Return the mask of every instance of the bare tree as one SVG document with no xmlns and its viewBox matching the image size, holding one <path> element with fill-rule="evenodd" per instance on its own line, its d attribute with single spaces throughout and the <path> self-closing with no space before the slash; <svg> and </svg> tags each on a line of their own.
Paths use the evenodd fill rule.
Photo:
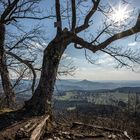
<svg viewBox="0 0 140 140">
<path fill-rule="evenodd" d="M 92 6 L 91 8 L 82 19 L 83 23 L 81 21 L 79 26 L 78 24 L 77 7 L 79 3 L 85 2 L 79 0 L 77 4 L 75 0 L 71 0 L 71 19 L 69 19 L 70 23 L 70 28 L 66 27 L 61 27 L 65 24 L 61 23 L 63 22 L 61 10 L 62 5 L 59 0 L 55 0 L 56 21 L 55 25 L 57 29 L 55 38 L 51 41 L 45 49 L 44 52 L 43 61 L 40 79 L 38 86 L 35 91 L 34 94 L 30 100 L 26 102 L 25 108 L 29 110 L 31 112 L 38 115 L 40 114 L 49 113 L 51 114 L 51 104 L 53 91 L 57 73 L 59 64 L 62 56 L 67 48 L 71 43 L 75 43 L 75 48 L 80 49 L 86 49 L 90 51 L 94 54 L 99 51 L 101 51 L 109 54 L 115 58 L 115 59 L 119 61 L 121 60 L 116 57 L 118 56 L 127 57 L 129 60 L 129 55 L 126 56 L 117 52 L 114 55 L 114 52 L 110 52 L 110 50 L 106 50 L 106 49 L 110 49 L 110 44 L 115 41 L 120 39 L 140 32 L 140 14 L 138 17 L 136 23 L 132 27 L 116 33 L 112 34 L 110 34 L 106 40 L 102 41 L 97 40 L 101 35 L 101 34 L 105 33 L 106 35 L 106 29 L 105 29 L 100 33 L 91 41 L 90 42 L 86 40 L 81 36 L 79 34 L 84 31 L 90 27 L 90 22 L 93 17 L 93 16 L 100 8 L 100 0 L 92 0 L 91 2 Z M 135 63 L 136 61 L 131 60 Z"/>
<path fill-rule="evenodd" d="M 45 17 L 40 17 L 36 16 L 40 13 L 40 11 L 37 7 L 37 4 L 42 0 L 34 0 L 30 1 L 26 0 L 22 1 L 24 0 L 1 0 L 0 3 L 1 10 L 0 21 L 0 69 L 1 79 L 3 87 L 4 92 L 6 97 L 5 96 L 6 104 L 4 104 L 8 107 L 13 107 L 15 103 L 15 94 L 10 80 L 8 68 L 7 67 L 5 45 L 5 37 L 6 31 L 5 27 L 6 25 L 16 23 L 18 19 L 42 19 L 49 18 L 49 16 Z M 9 54 L 14 56 L 10 51 Z M 28 62 L 28 66 L 29 66 L 29 64 L 31 69 L 31 65 Z M 27 61 L 26 64 L 27 66 Z M 34 75 L 35 77 L 35 72 Z M 25 64 L 25 61 L 24 62 Z M 32 70 L 33 72 L 33 69 Z"/>
<path fill-rule="evenodd" d="M 31 89 L 28 86 L 29 91 L 31 90 L 32 92 L 32 94 L 34 94 L 34 90 L 37 83 L 37 76 L 39 76 L 42 68 L 41 65 L 41 60 L 40 56 L 42 56 L 43 52 L 43 50 L 46 46 L 47 43 L 46 40 L 43 35 L 44 34 L 43 30 L 41 30 L 40 26 L 36 27 L 25 33 L 18 35 L 11 36 L 11 34 L 9 34 L 10 36 L 10 38 L 6 38 L 9 40 L 7 44 L 6 42 L 6 50 L 7 58 L 9 63 L 7 63 L 9 69 L 14 73 L 16 80 L 14 83 L 13 88 L 18 87 L 23 78 L 29 79 L 32 81 L 31 88 Z M 73 64 L 73 62 L 70 57 L 69 57 L 65 54 L 61 60 L 60 65 L 58 72 L 58 78 L 59 80 L 59 76 L 65 75 L 73 75 L 76 68 Z M 27 91 L 27 89 L 22 90 L 25 91 Z M 16 39 L 16 41 L 12 41 Z"/>
<path fill-rule="evenodd" d="M 5 30 L 4 26 L 0 24 L 0 67 L 1 79 L 4 92 L 6 96 L 6 106 L 9 107 L 13 107 L 13 106 L 15 102 L 15 96 L 14 92 L 12 88 L 12 85 L 10 81 L 8 69 L 6 63 L 6 56 L 4 46 L 5 34 Z"/>
<path fill-rule="evenodd" d="M 41 53 L 40 48 L 43 48 L 44 41 L 45 41 L 42 34 L 43 32 L 40 27 L 41 26 L 36 26 L 38 27 L 35 27 L 29 31 L 27 32 L 25 32 L 19 35 L 14 35 L 14 38 L 16 38 L 16 41 L 13 41 L 13 36 L 8 40 L 12 40 L 7 43 L 6 44 L 6 53 L 9 61 L 12 61 L 11 64 L 8 64 L 8 68 L 17 73 L 18 68 L 20 69 L 19 72 L 18 73 L 24 69 L 28 70 L 28 74 L 32 74 L 33 75 L 29 77 L 32 77 L 32 87 L 31 85 L 32 95 L 34 92 L 34 90 L 37 76 L 36 71 L 36 64 L 38 60 L 37 56 L 42 54 L 42 51 Z M 20 77 L 24 77 L 27 78 L 29 75 L 28 76 L 24 74 L 19 75 L 20 79 L 23 79 Z M 22 64 L 22 68 L 21 70 L 20 68 Z M 19 78 L 17 80 L 19 83 Z"/>
</svg>

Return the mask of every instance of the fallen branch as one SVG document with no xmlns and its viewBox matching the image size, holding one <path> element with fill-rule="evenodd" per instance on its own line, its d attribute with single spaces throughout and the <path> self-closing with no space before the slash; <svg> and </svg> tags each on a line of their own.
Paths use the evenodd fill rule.
<svg viewBox="0 0 140 140">
<path fill-rule="evenodd" d="M 117 129 L 113 129 L 106 127 L 99 126 L 86 124 L 79 122 L 75 122 L 73 123 L 71 128 L 73 128 L 77 127 L 81 125 L 82 126 L 88 127 L 96 129 L 100 129 L 104 131 L 115 132 L 122 132 L 122 131 Z"/>
<path fill-rule="evenodd" d="M 124 131 L 124 132 L 120 130 L 116 129 L 113 129 L 106 127 L 99 126 L 86 124 L 79 122 L 75 122 L 73 123 L 71 128 L 74 128 L 79 126 L 88 127 L 96 129 L 99 129 L 104 131 L 115 132 L 116 133 L 117 132 L 122 134 L 129 140 L 134 140 L 128 135 L 127 131 Z"/>
<path fill-rule="evenodd" d="M 130 138 L 130 137 L 127 132 L 128 131 L 124 131 L 124 133 L 123 133 L 125 137 L 129 140 L 132 140 L 132 138 Z"/>
<path fill-rule="evenodd" d="M 83 138 L 89 139 L 87 138 L 100 138 L 105 136 L 102 134 L 91 135 L 90 133 L 90 135 L 80 134 L 69 132 L 62 132 L 58 134 L 61 136 L 68 137 L 72 138 L 70 137 L 80 138 L 84 139 Z"/>
<path fill-rule="evenodd" d="M 31 135 L 30 140 L 40 140 L 40 139 L 44 132 L 44 128 L 46 127 L 46 122 L 49 118 L 49 115 L 47 116 L 46 117 L 42 119 L 41 123 L 38 125 L 37 126 L 33 131 Z"/>
<path fill-rule="evenodd" d="M 27 138 L 29 140 L 40 140 L 40 139 L 43 135 L 44 134 L 47 123 L 47 122 L 49 119 L 49 115 L 41 117 L 38 117 L 34 119 L 32 119 L 26 123 L 23 127 L 18 130 L 16 135 L 16 139 L 22 139 Z"/>
</svg>

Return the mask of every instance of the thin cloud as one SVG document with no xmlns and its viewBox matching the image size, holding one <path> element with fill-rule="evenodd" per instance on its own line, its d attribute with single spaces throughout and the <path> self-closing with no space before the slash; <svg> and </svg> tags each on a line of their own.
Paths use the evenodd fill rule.
<svg viewBox="0 0 140 140">
<path fill-rule="evenodd" d="M 129 46 L 135 46 L 140 45 L 140 42 L 138 42 L 134 41 L 136 42 L 132 42 L 127 45 Z"/>
</svg>

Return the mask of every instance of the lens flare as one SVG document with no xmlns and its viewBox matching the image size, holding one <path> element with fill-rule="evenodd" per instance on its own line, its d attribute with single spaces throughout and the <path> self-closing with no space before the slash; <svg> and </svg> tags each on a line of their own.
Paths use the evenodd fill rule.
<svg viewBox="0 0 140 140">
<path fill-rule="evenodd" d="M 109 16 L 109 17 L 111 21 L 111 22 L 116 23 L 114 24 L 119 26 L 125 24 L 127 19 L 131 16 L 130 15 L 131 10 L 128 9 L 128 4 L 124 6 L 124 5 L 119 3 L 119 5 L 118 6 L 114 6 L 110 5 L 112 10 L 112 11 Z"/>
</svg>

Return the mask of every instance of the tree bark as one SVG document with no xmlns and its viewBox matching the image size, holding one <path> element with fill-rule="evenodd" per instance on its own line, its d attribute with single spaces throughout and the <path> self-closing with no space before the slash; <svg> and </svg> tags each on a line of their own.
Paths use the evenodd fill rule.
<svg viewBox="0 0 140 140">
<path fill-rule="evenodd" d="M 52 97 L 54 89 L 54 86 L 56 79 L 58 68 L 61 57 L 65 50 L 67 45 L 62 41 L 63 42 L 59 41 L 58 43 L 57 39 L 58 41 L 57 36 L 55 39 L 50 42 L 44 52 L 42 68 L 40 80 L 37 88 L 34 93 L 34 94 L 30 100 L 25 102 L 25 108 L 32 114 L 37 115 L 50 114 L 51 117 L 52 111 Z"/>
<path fill-rule="evenodd" d="M 0 68 L 1 80 L 5 96 L 5 99 L 2 105 L 2 106 L 6 107 L 11 108 L 15 107 L 15 94 L 13 89 L 12 86 L 9 75 L 9 73 L 6 62 L 6 57 L 4 45 L 5 37 L 5 28 L 4 24 L 0 24 Z"/>
</svg>

